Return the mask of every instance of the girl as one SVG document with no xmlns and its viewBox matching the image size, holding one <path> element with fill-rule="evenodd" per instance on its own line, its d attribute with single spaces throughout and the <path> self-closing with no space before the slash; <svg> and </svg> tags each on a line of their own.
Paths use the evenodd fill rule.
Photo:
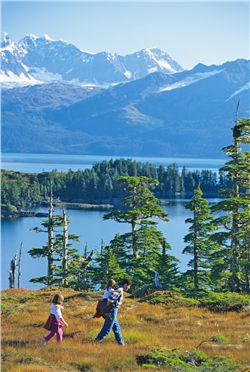
<svg viewBox="0 0 250 372">
<path fill-rule="evenodd" d="M 50 310 L 50 314 L 48 319 L 44 326 L 44 328 L 51 331 L 47 336 L 42 338 L 41 343 L 41 345 L 45 345 L 56 333 L 57 339 L 57 343 L 62 342 L 63 334 L 62 328 L 63 324 L 67 327 L 68 327 L 68 323 L 63 318 L 61 310 L 65 307 L 61 306 L 63 305 L 64 297 L 59 293 L 54 296 L 51 306 Z"/>
<path fill-rule="evenodd" d="M 103 295 L 102 294 L 102 299 L 105 299 L 110 300 L 114 299 L 114 296 L 121 293 L 122 292 L 118 289 L 116 289 L 117 285 L 117 284 L 114 279 L 110 279 L 107 283 L 106 289 Z"/>
</svg>

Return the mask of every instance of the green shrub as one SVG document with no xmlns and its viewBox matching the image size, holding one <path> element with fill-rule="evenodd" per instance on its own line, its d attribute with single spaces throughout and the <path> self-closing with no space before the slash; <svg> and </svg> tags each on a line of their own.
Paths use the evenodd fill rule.
<svg viewBox="0 0 250 372">
<path fill-rule="evenodd" d="M 36 295 L 34 294 L 27 294 L 29 295 L 25 295 L 25 296 L 20 298 L 19 301 L 20 303 L 24 303 L 31 299 L 37 298 L 36 297 Z"/>
<path fill-rule="evenodd" d="M 182 353 L 176 349 L 154 349 L 148 355 L 137 356 L 137 363 L 143 367 L 152 369 L 159 368 L 165 368 L 171 371 L 176 372 L 189 372 L 196 371 L 207 372 L 211 371 L 222 372 L 234 372 L 239 371 L 240 365 L 236 363 L 230 359 L 224 357 L 220 357 L 210 358 L 203 352 L 199 350 L 195 349 Z"/>
<path fill-rule="evenodd" d="M 1 297 L 1 300 L 4 301 L 12 301 L 17 302 L 18 301 L 16 297 L 8 296 L 5 294 L 4 293 Z"/>
<path fill-rule="evenodd" d="M 180 359 L 180 352 L 176 349 L 153 349 L 149 354 L 141 356 L 137 356 L 137 362 L 139 365 L 146 366 L 150 365 L 150 366 L 154 365 L 158 368 L 171 367 L 171 370 L 175 371 L 179 371 L 188 372 L 192 370 L 190 365 L 189 367 L 185 362 Z"/>
<path fill-rule="evenodd" d="M 170 291 L 157 291 L 153 293 L 148 295 L 145 299 L 147 301 L 152 304 L 164 304 L 173 307 L 183 307 L 181 306 L 187 307 L 194 306 L 198 304 L 198 301 L 192 298 L 187 298 L 180 294 L 181 293 Z"/>
<path fill-rule="evenodd" d="M 180 355 L 180 359 L 186 363 L 192 366 L 199 366 L 203 363 L 208 360 L 208 356 L 203 352 L 199 350 L 195 349 L 190 349 L 192 350 L 188 351 L 187 352 Z"/>
<path fill-rule="evenodd" d="M 222 357 L 216 357 L 212 359 L 210 359 L 204 363 L 202 365 L 201 371 L 204 372 L 214 371 L 219 372 L 236 372 L 240 371 L 240 365 L 228 358 L 224 357 L 220 356 Z"/>
<path fill-rule="evenodd" d="M 217 292 L 208 291 L 207 293 L 202 295 L 198 298 L 199 302 L 199 306 L 208 308 L 209 310 L 214 311 L 222 312 L 229 311 L 238 311 L 249 304 L 250 298 L 249 296 L 236 293 L 232 292 L 217 293 Z"/>
</svg>

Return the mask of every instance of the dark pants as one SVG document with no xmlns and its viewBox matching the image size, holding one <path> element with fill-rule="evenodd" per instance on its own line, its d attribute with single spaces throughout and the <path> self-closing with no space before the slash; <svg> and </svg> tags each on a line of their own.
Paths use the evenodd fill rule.
<svg viewBox="0 0 250 372">
<path fill-rule="evenodd" d="M 115 336 L 116 340 L 120 345 L 124 345 L 124 341 L 123 340 L 119 323 L 117 319 L 117 314 L 118 310 L 119 309 L 115 308 L 110 311 L 110 312 L 106 314 L 106 318 L 103 326 L 101 330 L 98 335 L 97 334 L 96 340 L 99 341 L 103 340 L 110 332 L 112 330 Z"/>
</svg>

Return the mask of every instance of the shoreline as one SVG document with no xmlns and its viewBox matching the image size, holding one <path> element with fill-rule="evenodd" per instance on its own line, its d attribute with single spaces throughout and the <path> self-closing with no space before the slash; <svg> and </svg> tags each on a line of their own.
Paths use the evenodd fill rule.
<svg viewBox="0 0 250 372">
<path fill-rule="evenodd" d="M 117 200 L 114 200 L 114 204 L 108 203 L 94 204 L 90 203 L 76 202 L 72 202 L 54 201 L 52 206 L 62 209 L 85 210 L 106 211 L 110 211 L 117 204 Z M 2 205 L 1 215 L 1 219 L 9 219 L 23 217 L 47 217 L 49 213 L 45 212 L 40 212 L 33 210 L 9 211 L 5 210 Z M 158 199 L 159 205 L 163 206 L 167 206 L 173 202 L 176 199 L 170 196 L 169 199 Z M 43 200 L 40 204 L 33 208 L 45 207 L 49 207 L 49 202 Z M 181 199 L 185 200 L 186 198 L 191 200 L 191 195 L 176 195 L 178 200 Z M 212 195 L 209 197 L 224 199 L 218 196 Z"/>
<path fill-rule="evenodd" d="M 53 205 L 59 208 L 64 209 L 70 209 L 87 210 L 108 211 L 114 207 L 114 205 L 112 204 L 98 204 L 67 202 L 54 202 Z M 13 212 L 5 211 L 2 208 L 1 214 L 1 218 L 4 219 L 9 219 L 23 217 L 47 217 L 49 213 L 43 212 L 38 212 L 30 210 L 22 210 L 17 212 Z M 49 206 L 49 203 L 45 203 L 43 202 L 39 207 L 43 206 L 45 207 Z"/>
</svg>

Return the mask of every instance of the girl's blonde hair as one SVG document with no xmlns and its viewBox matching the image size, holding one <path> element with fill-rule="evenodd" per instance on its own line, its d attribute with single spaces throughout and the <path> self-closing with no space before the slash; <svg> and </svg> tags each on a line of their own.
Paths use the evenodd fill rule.
<svg viewBox="0 0 250 372">
<path fill-rule="evenodd" d="M 64 299 L 63 295 L 59 293 L 60 294 L 56 294 L 53 298 L 52 303 L 54 304 L 58 304 L 62 305 L 64 300 Z"/>
<path fill-rule="evenodd" d="M 117 284 L 115 280 L 111 279 L 107 282 L 107 289 L 111 287 L 113 287 Z"/>
</svg>

